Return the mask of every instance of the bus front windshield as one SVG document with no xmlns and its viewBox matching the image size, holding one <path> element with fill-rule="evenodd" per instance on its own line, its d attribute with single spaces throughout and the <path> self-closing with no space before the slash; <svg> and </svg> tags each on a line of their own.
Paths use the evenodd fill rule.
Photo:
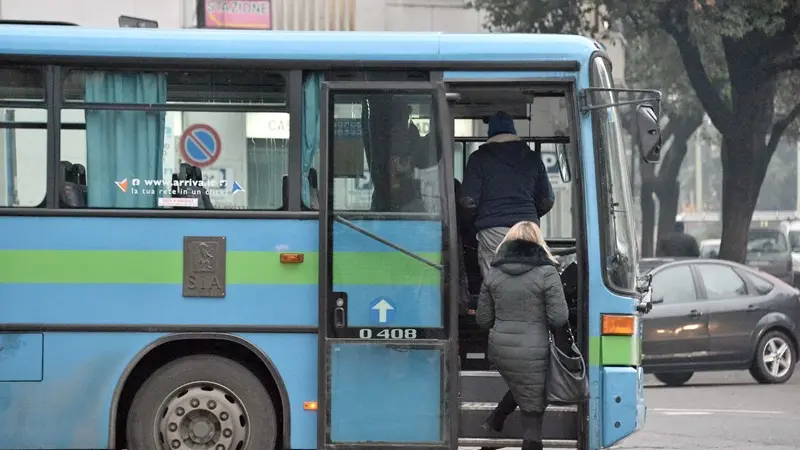
<svg viewBox="0 0 800 450">
<path fill-rule="evenodd" d="M 604 258 L 603 265 L 606 269 L 605 280 L 609 287 L 617 291 L 631 292 L 635 290 L 638 254 L 635 233 L 633 201 L 626 154 L 623 142 L 620 114 L 618 106 L 595 109 L 592 114 L 597 162 L 600 168 L 598 183 L 599 220 L 602 236 L 603 254 Z M 614 87 L 608 63 L 602 58 L 596 57 L 591 64 L 591 81 L 594 88 L 610 89 Z M 595 91 L 592 104 L 603 105 L 615 104 L 616 96 L 612 91 Z"/>
</svg>

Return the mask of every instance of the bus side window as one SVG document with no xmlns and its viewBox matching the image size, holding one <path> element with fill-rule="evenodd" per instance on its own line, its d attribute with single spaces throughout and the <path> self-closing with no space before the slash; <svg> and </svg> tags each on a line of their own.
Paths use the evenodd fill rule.
<svg viewBox="0 0 800 450">
<path fill-rule="evenodd" d="M 289 113 L 286 98 L 286 82 L 282 74 L 259 70 L 227 72 L 176 69 L 172 70 L 69 70 L 63 83 L 64 103 L 60 119 L 64 125 L 60 134 L 61 159 L 85 166 L 86 180 L 86 205 L 90 208 L 123 209 L 158 209 L 165 208 L 200 209 L 219 209 L 277 211 L 282 207 L 281 178 L 288 170 Z M 185 178 L 181 167 L 192 167 L 196 174 Z M 63 204 L 69 208 L 81 207 L 74 204 Z"/>
</svg>

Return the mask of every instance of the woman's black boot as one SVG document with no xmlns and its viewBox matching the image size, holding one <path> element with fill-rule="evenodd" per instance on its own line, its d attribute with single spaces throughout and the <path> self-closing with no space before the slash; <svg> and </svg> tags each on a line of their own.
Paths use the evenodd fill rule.
<svg viewBox="0 0 800 450">
<path fill-rule="evenodd" d="M 535 441 L 523 440 L 523 443 L 521 449 L 524 450 L 543 450 L 544 448 L 542 442 Z"/>
<path fill-rule="evenodd" d="M 504 425 L 505 420 L 499 420 L 497 412 L 493 411 L 481 425 L 482 429 L 488 432 L 493 432 L 498 433 L 502 432 Z M 502 418 L 505 419 L 505 417 Z"/>
</svg>

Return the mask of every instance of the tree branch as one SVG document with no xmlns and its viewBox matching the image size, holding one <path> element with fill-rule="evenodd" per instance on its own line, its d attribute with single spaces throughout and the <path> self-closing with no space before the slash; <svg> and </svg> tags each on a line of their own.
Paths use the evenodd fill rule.
<svg viewBox="0 0 800 450">
<path fill-rule="evenodd" d="M 800 29 L 800 14 L 796 13 L 800 2 L 796 1 L 787 1 L 782 14 L 785 24 L 784 28 L 775 34 L 769 39 L 764 48 L 767 49 L 768 60 L 772 60 L 767 65 L 767 71 L 774 74 L 778 74 L 782 72 L 800 69 L 800 47 L 796 47 L 796 37 Z"/>
<path fill-rule="evenodd" d="M 661 131 L 662 143 L 667 143 L 674 133 L 676 127 L 676 123 L 670 115 L 669 120 L 664 126 Z"/>
<path fill-rule="evenodd" d="M 723 99 L 720 91 L 715 86 L 705 68 L 698 45 L 693 40 L 689 29 L 688 16 L 684 7 L 683 10 L 672 14 L 668 11 L 663 11 L 659 16 L 661 27 L 672 36 L 679 50 L 689 80 L 698 98 L 712 121 L 719 131 L 726 134 L 731 127 L 730 125 L 732 113 L 731 109 Z"/>
<path fill-rule="evenodd" d="M 783 119 L 779 120 L 773 125 L 767 147 L 768 154 L 772 155 L 776 150 L 781 138 L 790 125 L 797 119 L 800 118 L 800 103 L 798 103 Z"/>
<path fill-rule="evenodd" d="M 800 70 L 800 54 L 794 55 L 780 61 L 778 61 L 769 66 L 768 70 L 773 73 L 777 74 L 783 72 L 796 70 Z"/>
</svg>

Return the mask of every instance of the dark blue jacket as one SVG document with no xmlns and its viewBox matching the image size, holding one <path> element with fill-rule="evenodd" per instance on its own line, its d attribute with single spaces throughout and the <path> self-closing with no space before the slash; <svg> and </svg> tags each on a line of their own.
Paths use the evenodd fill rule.
<svg viewBox="0 0 800 450">
<path fill-rule="evenodd" d="M 525 142 L 518 140 L 508 140 L 504 142 L 490 142 L 482 145 L 469 157 L 464 176 L 462 202 L 468 206 L 475 205 L 475 231 L 495 227 L 510 227 L 521 221 L 531 221 L 539 224 L 539 219 L 549 212 L 556 199 L 540 153 L 532 151 Z"/>
</svg>

